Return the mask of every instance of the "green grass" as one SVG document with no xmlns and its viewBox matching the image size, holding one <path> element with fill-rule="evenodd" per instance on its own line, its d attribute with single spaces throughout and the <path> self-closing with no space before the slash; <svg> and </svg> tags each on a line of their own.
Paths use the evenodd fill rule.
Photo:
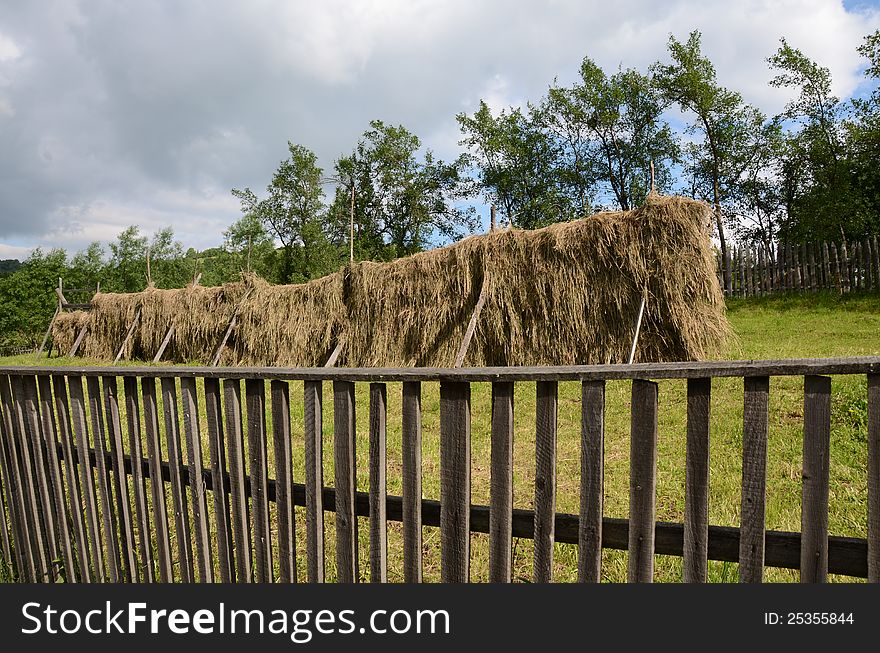
<svg viewBox="0 0 880 653">
<path fill-rule="evenodd" d="M 721 358 L 735 359 L 810 358 L 880 354 L 880 297 L 864 295 L 845 297 L 822 293 L 808 296 L 790 296 L 728 301 L 729 318 L 738 336 Z M 866 537 L 866 403 L 865 377 L 838 376 L 833 379 L 829 530 L 832 535 Z M 778 377 L 771 380 L 766 519 L 768 529 L 800 531 L 803 379 Z M 711 390 L 710 524 L 738 526 L 741 476 L 743 391 L 741 379 L 715 379 Z M 660 390 L 657 520 L 682 522 L 684 510 L 686 390 L 684 381 L 661 381 Z M 629 453 L 629 382 L 608 382 L 606 391 L 605 514 L 612 517 L 628 516 Z M 580 389 L 578 383 L 559 383 L 557 511 L 578 513 L 580 438 Z M 535 384 L 517 384 L 514 457 L 514 507 L 533 507 Z M 490 385 L 472 385 L 472 499 L 475 504 L 489 502 L 489 469 Z M 437 384 L 423 384 L 423 491 L 426 498 L 439 499 L 439 389 Z M 388 494 L 401 494 L 400 384 L 388 384 Z M 368 385 L 357 385 L 357 446 L 358 490 L 368 490 Z M 302 384 L 293 382 L 290 389 L 295 481 L 304 480 Z M 554 580 L 576 580 L 577 547 L 557 543 L 554 558 Z M 424 528 L 424 579 L 439 580 L 439 533 L 437 528 Z M 324 409 L 325 484 L 332 485 L 332 397 L 330 384 L 325 384 Z M 389 580 L 402 581 L 402 532 L 399 523 L 389 523 Z M 488 536 L 472 534 L 472 580 L 485 581 L 488 575 Z M 514 544 L 514 579 L 527 581 L 532 577 L 532 541 L 517 539 Z M 602 576 L 610 582 L 626 578 L 626 552 L 604 551 Z M 681 580 L 681 559 L 657 555 L 655 577 L 659 581 Z M 333 513 L 325 513 L 328 579 L 335 578 Z M 737 580 L 736 564 L 710 562 L 710 580 L 720 582 Z M 297 550 L 300 579 L 304 581 L 304 512 L 297 508 Z M 359 520 L 361 577 L 368 577 L 367 520 Z M 797 581 L 796 571 L 769 569 L 764 574 L 767 581 Z M 0 364 L 24 365 L 36 363 L 33 355 L 0 359 Z M 59 365 L 84 365 L 90 361 L 58 358 L 50 362 Z M 204 401 L 200 396 L 201 426 L 205 430 Z M 270 449 L 270 477 L 274 460 Z"/>
</svg>

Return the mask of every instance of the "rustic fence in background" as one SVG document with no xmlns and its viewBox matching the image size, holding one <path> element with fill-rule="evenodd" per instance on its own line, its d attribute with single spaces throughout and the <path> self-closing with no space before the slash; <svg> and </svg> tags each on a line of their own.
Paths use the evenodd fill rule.
<svg viewBox="0 0 880 653">
<path fill-rule="evenodd" d="M 387 581 L 387 520 L 403 521 L 403 579 L 414 582 L 422 580 L 422 526 L 440 526 L 441 580 L 457 583 L 470 580 L 470 532 L 489 533 L 491 581 L 510 582 L 512 537 L 534 539 L 534 581 L 552 581 L 554 541 L 577 545 L 579 579 L 600 580 L 602 547 L 628 550 L 628 581 L 652 581 L 655 553 L 682 556 L 684 581 L 707 581 L 707 560 L 737 561 L 742 582 L 760 582 L 765 566 L 799 569 L 802 581 L 824 581 L 830 572 L 880 581 L 880 357 L 844 359 L 650 364 L 533 368 L 441 369 L 115 368 L 0 368 L 0 464 L 3 512 L 0 540 L 6 577 L 28 581 L 121 582 L 187 581 L 287 582 L 297 579 L 296 530 L 305 528 L 307 580 L 320 583 L 325 572 L 324 512 L 335 512 L 335 568 L 338 581 Z M 868 538 L 828 536 L 831 376 L 835 374 L 865 375 L 868 393 Z M 804 376 L 802 532 L 766 531 L 764 517 L 770 376 Z M 742 503 L 740 528 L 708 524 L 709 443 L 711 378 L 744 378 Z M 686 504 L 683 523 L 655 522 L 659 379 L 687 378 Z M 628 520 L 603 517 L 605 381 L 632 379 L 630 511 Z M 562 380 L 582 383 L 580 514 L 556 513 L 557 388 Z M 515 383 L 534 384 L 536 393 L 534 510 L 513 509 L 513 420 Z M 471 383 L 492 383 L 490 506 L 471 504 Z M 422 383 L 440 383 L 440 501 L 422 499 Z M 386 382 L 402 382 L 402 496 L 386 495 Z M 356 492 L 355 384 L 369 383 L 369 492 Z M 290 380 L 303 380 L 304 484 L 293 481 Z M 325 487 L 322 469 L 322 383 L 332 382 L 334 487 Z M 362 571 L 358 555 L 358 517 L 369 518 L 369 558 Z M 305 506 L 305 519 L 296 524 L 294 506 Z"/>
<path fill-rule="evenodd" d="M 728 268 L 731 272 L 731 287 L 725 294 L 740 297 L 765 295 L 770 293 L 832 290 L 842 293 L 857 291 L 880 291 L 880 243 L 877 236 L 856 241 L 837 243 L 778 244 L 775 251 L 769 252 L 764 247 L 734 246 L 728 252 Z M 718 278 L 723 287 L 720 253 L 717 259 Z"/>
</svg>

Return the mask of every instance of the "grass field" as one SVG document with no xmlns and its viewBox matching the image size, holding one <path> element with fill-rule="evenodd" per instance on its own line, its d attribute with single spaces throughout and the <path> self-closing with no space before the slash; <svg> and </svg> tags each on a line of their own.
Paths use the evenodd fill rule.
<svg viewBox="0 0 880 653">
<path fill-rule="evenodd" d="M 729 359 L 756 359 L 880 355 L 880 297 L 821 294 L 728 301 L 728 312 L 737 337 L 722 357 Z M 834 377 L 832 391 L 831 479 L 829 527 L 831 535 L 866 536 L 866 387 L 864 377 Z M 771 382 L 767 480 L 767 528 L 777 530 L 800 531 L 803 382 L 802 378 L 773 378 Z M 713 381 L 710 465 L 710 524 L 738 526 L 741 476 L 742 379 L 721 379 Z M 660 396 L 657 520 L 682 522 L 684 510 L 686 386 L 684 381 L 661 381 Z M 629 470 L 629 382 L 609 382 L 606 391 L 605 515 L 627 518 Z M 580 388 L 578 383 L 559 384 L 557 511 L 578 512 L 580 437 Z M 516 394 L 514 469 L 514 507 L 532 508 L 534 467 L 534 384 L 518 384 Z M 474 384 L 472 391 L 472 502 L 487 504 L 489 499 L 489 455 L 490 385 Z M 423 384 L 423 491 L 426 498 L 439 499 L 439 389 L 437 384 Z M 401 494 L 400 415 L 400 385 L 388 384 L 388 493 Z M 360 383 L 357 390 L 358 457 L 358 490 L 367 491 L 368 386 Z M 295 481 L 304 479 L 301 383 L 290 384 Z M 439 530 L 428 526 L 424 530 L 424 580 L 439 580 Z M 556 544 L 553 580 L 576 580 L 576 546 Z M 402 534 L 399 523 L 389 523 L 389 580 L 402 581 Z M 488 579 L 488 535 L 472 534 L 472 581 Z M 329 384 L 324 387 L 325 484 L 332 484 L 332 397 Z M 528 582 L 532 575 L 532 546 L 530 540 L 514 540 L 514 579 Z M 610 582 L 626 578 L 626 552 L 603 552 L 603 577 Z M 656 581 L 681 580 L 681 559 L 657 555 L 655 577 Z M 711 581 L 736 581 L 736 564 L 709 562 Z M 326 513 L 328 579 L 334 578 L 333 517 Z M 368 545 L 366 519 L 359 524 L 361 577 L 367 577 Z M 297 510 L 299 576 L 304 581 L 304 512 Z M 768 568 L 764 575 L 767 581 L 797 581 L 798 572 Z M 0 360 L 0 364 L 35 364 L 32 355 Z M 53 364 L 84 364 L 83 359 L 52 359 Z"/>
</svg>

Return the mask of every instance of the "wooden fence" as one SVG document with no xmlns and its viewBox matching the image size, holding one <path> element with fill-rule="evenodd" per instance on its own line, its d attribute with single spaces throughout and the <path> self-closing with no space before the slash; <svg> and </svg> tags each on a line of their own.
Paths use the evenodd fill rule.
<svg viewBox="0 0 880 653">
<path fill-rule="evenodd" d="M 707 581 L 707 560 L 737 561 L 742 582 L 760 582 L 765 566 L 799 569 L 802 581 L 824 581 L 830 572 L 880 581 L 880 357 L 844 359 L 465 369 L 311 369 L 162 367 L 142 368 L 0 368 L 2 549 L 6 577 L 29 581 L 69 581 L 289 582 L 297 578 L 296 529 L 305 528 L 307 580 L 321 583 L 325 571 L 324 513 L 335 513 L 335 568 L 338 581 L 387 581 L 387 521 L 403 521 L 403 579 L 416 583 L 422 579 L 422 526 L 439 526 L 442 581 L 470 581 L 470 532 L 488 533 L 490 580 L 510 582 L 512 537 L 534 539 L 534 581 L 551 581 L 554 541 L 577 545 L 579 580 L 596 582 L 601 578 L 601 548 L 628 550 L 628 581 L 651 582 L 655 554 L 682 556 L 684 581 Z M 828 535 L 831 374 L 864 375 L 868 392 L 868 533 L 865 539 Z M 764 523 L 770 376 L 804 376 L 802 532 L 767 531 Z M 740 528 L 708 525 L 708 499 L 711 378 L 740 377 L 744 384 L 742 501 Z M 684 523 L 655 522 L 659 388 L 654 379 L 687 378 L 686 498 Z M 629 520 L 603 517 L 603 465 L 606 380 L 632 379 Z M 556 513 L 557 388 L 562 380 L 582 383 L 580 509 L 577 515 Z M 513 509 L 513 390 L 516 383 L 534 384 L 536 390 L 534 510 Z M 471 383 L 492 383 L 490 506 L 471 504 Z M 440 502 L 422 499 L 422 383 L 440 383 Z M 402 382 L 402 497 L 386 494 L 386 382 Z M 356 492 L 355 385 L 369 382 L 369 492 Z M 293 482 L 290 380 L 303 380 L 304 483 Z M 325 487 L 322 460 L 322 382 L 332 382 L 334 483 Z M 357 517 L 369 517 L 369 573 L 359 573 Z M 294 506 L 305 506 L 305 523 L 296 523 Z"/>
<path fill-rule="evenodd" d="M 769 293 L 832 290 L 842 293 L 857 291 L 880 291 L 880 243 L 877 236 L 856 241 L 839 243 L 778 244 L 775 252 L 768 253 L 764 248 L 734 246 L 728 253 L 728 268 L 731 272 L 731 286 L 724 294 L 741 297 L 764 295 Z M 719 282 L 723 283 L 720 255 L 717 260 Z"/>
</svg>

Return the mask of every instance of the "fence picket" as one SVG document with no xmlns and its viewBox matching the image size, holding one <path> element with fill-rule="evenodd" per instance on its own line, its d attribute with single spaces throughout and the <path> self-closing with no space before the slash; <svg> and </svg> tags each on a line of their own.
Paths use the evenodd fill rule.
<svg viewBox="0 0 880 653">
<path fill-rule="evenodd" d="M 36 550 L 33 538 L 33 523 L 27 516 L 35 514 L 30 511 L 26 482 L 23 472 L 22 454 L 17 435 L 17 420 L 14 409 L 9 376 L 0 376 L 0 405 L 2 405 L 6 462 L 9 474 L 3 476 L 12 479 L 12 485 L 9 489 L 10 505 L 14 508 L 16 519 L 14 525 L 16 533 L 16 552 L 19 557 L 18 566 L 22 579 L 28 582 L 36 582 L 38 578 L 36 563 Z"/>
<path fill-rule="evenodd" d="M 92 429 L 93 446 L 96 463 L 96 475 L 102 520 L 105 548 L 105 562 L 109 582 L 114 583 L 120 582 L 122 564 L 120 555 L 117 528 L 118 521 L 116 507 L 112 499 L 110 469 L 107 465 L 106 435 L 99 378 L 90 376 L 86 380 L 88 394 L 90 421 Z"/>
<path fill-rule="evenodd" d="M 489 582 L 502 582 L 507 583 L 511 582 L 513 477 L 514 384 L 509 382 L 497 382 L 492 384 L 492 403 L 490 501 L 489 546 Z"/>
<path fill-rule="evenodd" d="M 353 383 L 345 381 L 333 381 L 334 405 L 334 450 L 336 537 L 336 554 L 338 582 L 354 583 L 359 581 L 357 521 L 355 509 L 356 473 L 355 462 L 356 458 L 355 447 L 356 438 L 355 427 L 355 388 Z"/>
<path fill-rule="evenodd" d="M 369 486 L 370 574 L 371 582 L 383 583 L 387 581 L 387 524 L 386 441 L 386 418 L 387 392 L 385 383 L 370 383 L 370 402 L 369 413 L 370 419 L 369 442 Z M 406 405 L 403 413 L 406 415 Z"/>
<path fill-rule="evenodd" d="M 94 572 L 95 580 L 106 583 L 106 579 L 98 521 L 99 517 L 98 512 L 93 471 L 89 459 L 89 452 L 88 431 L 85 412 L 85 401 L 81 376 L 72 375 L 67 377 L 71 407 L 71 417 L 76 440 L 76 448 L 80 470 L 81 486 L 85 500 L 85 512 L 89 535 L 91 566 Z"/>
<path fill-rule="evenodd" d="M 210 538 L 208 522 L 208 513 L 203 475 L 202 477 L 203 462 L 200 424 L 196 382 L 194 378 L 181 377 L 180 381 L 183 422 L 187 453 L 188 471 L 192 512 L 192 520 L 199 582 L 208 583 L 213 582 L 212 544 Z"/>
<path fill-rule="evenodd" d="M 296 558 L 295 513 L 292 493 L 293 485 L 289 389 L 287 381 L 272 380 L 270 387 L 275 465 L 275 495 L 278 535 L 279 583 L 297 582 Z"/>
<path fill-rule="evenodd" d="M 178 553 L 179 572 L 182 582 L 190 583 L 194 581 L 194 568 L 192 556 L 191 531 L 189 521 L 188 503 L 184 487 L 183 476 L 185 471 L 181 446 L 176 380 L 172 377 L 162 377 L 161 382 L 162 398 L 165 426 L 166 450 L 168 455 L 174 510 L 174 519 Z"/>
<path fill-rule="evenodd" d="M 599 381 L 584 381 L 582 385 L 581 460 L 581 478 L 578 544 L 578 581 L 598 583 L 601 579 L 602 530 L 604 503 L 604 435 L 605 381 Z"/>
<path fill-rule="evenodd" d="M 688 379 L 687 388 L 686 488 L 684 529 L 683 580 L 687 583 L 703 583 L 707 582 L 708 534 L 709 458 L 709 447 L 711 384 L 711 378 Z"/>
<path fill-rule="evenodd" d="M 88 539 L 83 513 L 83 507 L 80 478 L 77 468 L 77 463 L 71 425 L 70 411 L 65 380 L 64 376 L 52 376 L 51 380 L 57 419 L 57 425 L 64 462 L 64 472 L 70 519 L 76 548 L 77 562 L 77 578 L 84 582 L 92 582 L 93 578 L 89 562 Z"/>
<path fill-rule="evenodd" d="M 22 509 L 20 505 L 20 491 L 21 485 L 11 437 L 12 431 L 8 407 L 4 401 L 0 401 L 0 413 L 3 427 L 0 431 L 0 466 L 2 470 L 3 496 L 9 518 L 9 534 L 6 536 L 11 538 L 9 550 L 4 552 L 5 558 L 9 566 L 8 571 L 12 577 L 18 580 L 27 580 L 25 557 L 23 551 L 26 545 L 27 539 Z M 0 376 L 0 383 L 4 383 L 4 379 Z"/>
<path fill-rule="evenodd" d="M 140 562 L 140 567 L 134 579 L 152 583 L 155 579 L 154 561 L 151 543 L 149 520 L 149 511 L 146 496 L 146 483 L 143 471 L 143 460 L 140 403 L 138 396 L 136 379 L 132 377 L 124 377 L 123 383 L 126 411 L 126 420 L 129 437 L 129 447 L 131 459 L 131 466 L 132 486 L 137 524 L 138 538 L 137 542 Z"/>
<path fill-rule="evenodd" d="M 868 511 L 867 523 L 868 582 L 875 583 L 880 583 L 880 374 L 869 374 L 867 378 L 868 392 Z"/>
<path fill-rule="evenodd" d="M 240 382 L 235 379 L 225 379 L 223 383 L 225 420 L 228 450 L 227 455 L 230 479 L 231 513 L 233 528 L 235 570 L 236 582 L 251 583 L 253 579 L 250 523 L 245 481 L 244 442 L 240 392 Z"/>
<path fill-rule="evenodd" d="M 404 583 L 422 583 L 422 515 L 421 511 L 422 493 L 422 454 L 421 405 L 421 384 L 417 382 L 402 383 L 402 454 L 403 542 L 403 561 Z"/>
<path fill-rule="evenodd" d="M 251 496 L 253 545 L 255 570 L 255 583 L 272 583 L 272 567 L 271 531 L 269 524 L 268 491 L 268 467 L 266 445 L 265 383 L 263 379 L 247 378 L 245 382 L 245 388 L 247 412 L 247 436 L 248 444 L 250 492 Z"/>
<path fill-rule="evenodd" d="M 118 524 L 120 532 L 119 541 L 121 567 L 120 574 L 129 583 L 137 580 L 136 544 L 131 516 L 131 505 L 129 495 L 128 480 L 125 469 L 125 456 L 121 422 L 117 394 L 118 390 L 116 377 L 106 375 L 103 379 L 104 403 L 109 440 L 114 494 L 116 501 Z"/>
<path fill-rule="evenodd" d="M 744 388 L 743 465 L 739 572 L 740 582 L 751 583 L 761 582 L 763 577 L 765 534 L 765 500 L 769 388 L 769 378 L 765 376 L 744 378 Z"/>
<path fill-rule="evenodd" d="M 534 566 L 534 583 L 545 583 L 552 581 L 553 553 L 556 499 L 556 452 L 557 430 L 557 404 L 558 384 L 554 381 L 537 381 L 536 386 L 536 464 L 535 487 Z"/>
<path fill-rule="evenodd" d="M 226 583 L 235 581 L 235 563 L 234 544 L 230 514 L 230 474 L 227 468 L 226 457 L 226 439 L 224 435 L 220 380 L 212 378 L 204 378 L 204 388 L 206 407 L 206 418 L 208 438 L 215 527 L 216 531 L 219 581 Z"/>
<path fill-rule="evenodd" d="M 658 385 L 652 381 L 633 380 L 632 387 L 630 457 L 630 513 L 627 582 L 653 583 L 653 566 L 655 531 L 655 510 L 658 414 Z"/>
<path fill-rule="evenodd" d="M 441 580 L 447 583 L 464 583 L 469 581 L 470 533 L 471 448 L 470 443 L 470 384 L 465 382 L 440 382 L 440 478 Z"/>
<path fill-rule="evenodd" d="M 171 557 L 171 550 L 164 482 L 162 475 L 160 433 L 155 378 L 143 377 L 141 381 L 145 433 L 147 444 L 148 466 L 150 475 L 153 521 L 156 537 L 156 554 L 159 570 L 159 578 L 161 582 L 170 582 L 174 581 Z"/>
<path fill-rule="evenodd" d="M 40 510 L 49 559 L 48 573 L 50 582 L 54 582 L 60 573 L 57 567 L 60 561 L 58 525 L 59 519 L 54 498 L 54 492 L 49 474 L 45 438 L 41 423 L 36 378 L 31 375 L 16 377 L 22 393 L 22 408 L 25 427 L 23 433 L 28 440 L 32 457 L 33 471 L 36 477 L 36 489 L 38 493 L 38 505 Z"/>
<path fill-rule="evenodd" d="M 801 582 L 826 582 L 828 570 L 828 520 L 831 387 L 831 378 L 826 376 L 806 376 L 804 380 L 804 419 L 801 557 Z"/>
<path fill-rule="evenodd" d="M 308 581 L 313 583 L 324 582 L 324 529 L 322 488 L 323 490 L 323 445 L 322 414 L 322 381 L 304 381 L 305 474 L 307 563 Z"/>
<path fill-rule="evenodd" d="M 64 574 L 65 582 L 75 582 L 77 578 L 77 562 L 74 554 L 66 507 L 67 505 L 61 463 L 58 449 L 57 428 L 52 400 L 51 381 L 49 377 L 41 376 L 34 380 L 39 387 L 39 412 L 45 444 L 46 461 L 54 509 L 55 524 L 62 561 L 64 565 Z"/>
</svg>

